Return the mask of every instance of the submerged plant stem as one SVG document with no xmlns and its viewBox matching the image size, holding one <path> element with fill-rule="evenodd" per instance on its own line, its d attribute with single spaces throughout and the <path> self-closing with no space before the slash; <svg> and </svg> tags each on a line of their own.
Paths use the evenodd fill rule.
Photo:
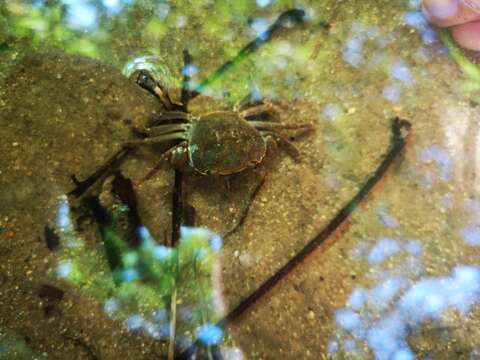
<svg viewBox="0 0 480 360">
<path fill-rule="evenodd" d="M 168 359 L 169 360 L 174 360 L 175 356 L 175 352 L 176 324 L 176 307 L 177 309 L 176 302 L 177 292 L 176 281 L 173 285 L 173 290 L 171 296 L 170 313 L 169 336 Z"/>
<path fill-rule="evenodd" d="M 442 42 L 449 51 L 450 54 L 453 59 L 459 66 L 467 77 L 471 80 L 479 84 L 480 87 L 480 67 L 475 64 L 467 58 L 460 48 L 458 47 L 453 39 L 451 34 L 448 29 L 439 29 L 439 35 Z"/>
<path fill-rule="evenodd" d="M 304 20 L 305 14 L 304 10 L 294 8 L 283 12 L 271 26 L 264 32 L 240 50 L 233 59 L 226 62 L 208 77 L 201 82 L 190 94 L 190 99 L 192 99 L 199 95 L 208 87 L 212 85 L 217 81 L 228 71 L 258 49 L 265 43 L 272 39 L 280 30 L 289 28 L 290 24 L 301 24 Z"/>
<path fill-rule="evenodd" d="M 180 229 L 182 225 L 183 221 L 184 204 L 183 193 L 183 173 L 179 170 L 175 170 L 174 181 L 174 188 L 172 198 L 172 226 L 171 243 L 168 245 L 173 247 L 176 246 L 180 238 Z"/>
</svg>

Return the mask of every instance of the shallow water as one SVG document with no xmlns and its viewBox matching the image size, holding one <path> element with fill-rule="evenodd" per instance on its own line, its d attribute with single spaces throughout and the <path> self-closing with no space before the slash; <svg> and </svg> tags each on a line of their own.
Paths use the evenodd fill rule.
<svg viewBox="0 0 480 360">
<path fill-rule="evenodd" d="M 148 359 L 166 357 L 173 345 L 177 357 L 196 340 L 199 358 L 252 359 L 328 358 L 339 359 L 474 359 L 479 357 L 480 239 L 480 202 L 477 180 L 478 82 L 464 74 L 419 10 L 419 0 L 389 2 L 279 1 L 45 1 L 0 3 L 0 97 L 2 141 L 0 145 L 0 357 L 7 359 L 51 358 L 56 359 Z M 183 176 L 183 200 L 194 212 L 194 225 L 211 231 L 185 230 L 177 250 L 170 248 L 174 169 L 167 163 L 145 181 L 170 143 L 140 148 L 119 166 L 119 171 L 100 181 L 80 197 L 66 195 L 76 187 L 69 175 L 85 180 L 127 141 L 138 139 L 131 127 L 141 128 L 163 109 L 157 99 L 126 77 L 133 69 L 147 67 L 175 100 L 181 97 L 182 72 L 190 75 L 193 88 L 275 21 L 280 13 L 295 6 L 306 11 L 305 23 L 285 29 L 227 72 L 188 105 L 192 114 L 231 109 L 248 95 L 251 100 L 267 99 L 275 104 L 281 122 L 314 124 L 314 131 L 301 135 L 296 131 L 284 133 L 301 154 L 297 161 L 290 155 L 293 149 L 270 142 L 261 165 L 230 176 L 204 176 L 187 171 Z M 280 269 L 324 229 L 366 183 L 392 149 L 392 121 L 396 116 L 412 123 L 406 144 L 366 197 L 348 208 L 354 211 L 285 276 L 223 326 L 219 321 Z M 183 49 L 189 50 L 194 63 L 184 68 Z"/>
</svg>

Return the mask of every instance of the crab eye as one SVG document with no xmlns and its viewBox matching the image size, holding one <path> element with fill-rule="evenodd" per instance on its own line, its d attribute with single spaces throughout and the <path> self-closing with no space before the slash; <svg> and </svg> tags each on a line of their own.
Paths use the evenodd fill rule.
<svg viewBox="0 0 480 360">
<path fill-rule="evenodd" d="M 155 81 L 151 75 L 145 70 L 139 70 L 136 76 L 136 81 L 139 85 L 148 90 L 152 90 L 155 86 Z"/>
<path fill-rule="evenodd" d="M 140 73 L 137 79 L 137 82 L 142 83 L 144 83 L 148 81 L 148 76 L 146 74 L 142 73 Z"/>
</svg>

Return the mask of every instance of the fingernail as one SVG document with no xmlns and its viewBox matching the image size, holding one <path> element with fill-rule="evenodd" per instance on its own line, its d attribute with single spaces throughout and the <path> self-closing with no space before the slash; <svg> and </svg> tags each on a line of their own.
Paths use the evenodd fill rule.
<svg viewBox="0 0 480 360">
<path fill-rule="evenodd" d="M 455 15 L 458 7 L 458 0 L 424 0 L 424 7 L 427 11 L 430 16 L 439 19 L 447 19 Z"/>
</svg>

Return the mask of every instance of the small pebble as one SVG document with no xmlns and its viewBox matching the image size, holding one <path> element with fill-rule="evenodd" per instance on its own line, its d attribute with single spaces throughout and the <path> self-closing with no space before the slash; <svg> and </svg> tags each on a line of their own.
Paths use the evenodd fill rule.
<svg viewBox="0 0 480 360">
<path fill-rule="evenodd" d="M 240 255 L 239 260 L 241 264 L 242 265 L 246 267 L 251 267 L 249 266 L 253 265 L 254 260 L 252 256 L 247 252 L 244 252 Z"/>
</svg>

